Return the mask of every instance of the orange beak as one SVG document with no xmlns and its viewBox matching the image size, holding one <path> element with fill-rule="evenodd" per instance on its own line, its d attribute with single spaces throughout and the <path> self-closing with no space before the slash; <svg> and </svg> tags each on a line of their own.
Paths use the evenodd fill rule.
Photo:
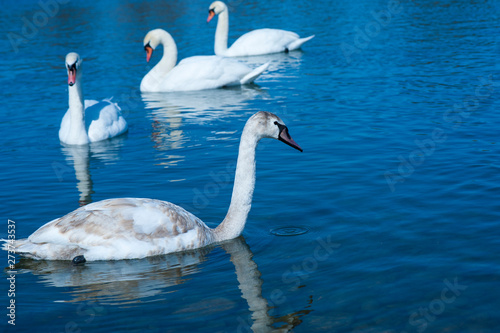
<svg viewBox="0 0 500 333">
<path fill-rule="evenodd" d="M 76 82 L 76 68 L 73 66 L 68 69 L 68 84 L 69 86 L 73 86 Z"/>
<path fill-rule="evenodd" d="M 153 49 L 148 45 L 147 44 L 144 48 L 147 54 L 147 62 L 149 62 L 153 52 Z"/>
<path fill-rule="evenodd" d="M 215 15 L 215 14 L 214 10 L 209 10 L 209 14 L 207 19 L 207 23 L 211 21 L 211 20 Z"/>
</svg>

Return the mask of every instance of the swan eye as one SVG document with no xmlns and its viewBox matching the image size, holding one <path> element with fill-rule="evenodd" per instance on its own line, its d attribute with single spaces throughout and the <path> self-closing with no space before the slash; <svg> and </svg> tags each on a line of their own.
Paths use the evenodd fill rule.
<svg viewBox="0 0 500 333">
<path fill-rule="evenodd" d="M 279 123 L 280 122 L 275 121 L 274 124 L 278 127 L 280 134 L 284 129 L 288 128 L 284 125 Z"/>
</svg>

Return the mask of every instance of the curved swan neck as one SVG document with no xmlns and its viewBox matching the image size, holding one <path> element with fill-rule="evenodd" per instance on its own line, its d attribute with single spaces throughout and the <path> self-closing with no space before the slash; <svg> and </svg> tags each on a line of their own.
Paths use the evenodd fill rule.
<svg viewBox="0 0 500 333">
<path fill-rule="evenodd" d="M 214 48 L 215 54 L 219 56 L 223 56 L 228 48 L 228 40 L 229 20 L 229 16 L 227 9 L 223 11 L 218 15 L 218 20 L 216 30 Z"/>
<path fill-rule="evenodd" d="M 170 34 L 163 30 L 157 29 L 159 30 L 152 31 L 156 40 L 157 38 L 157 44 L 152 48 L 156 49 L 159 44 L 163 44 L 163 55 L 161 59 L 146 75 L 143 79 L 141 83 L 141 90 L 148 89 L 146 90 L 157 91 L 158 86 L 163 82 L 165 75 L 174 68 L 177 62 L 177 57 L 178 53 L 176 45 L 174 40 Z"/>
<path fill-rule="evenodd" d="M 173 68 L 174 68 L 177 62 L 177 57 L 178 53 L 176 45 L 174 40 L 170 34 L 164 31 L 158 32 L 159 43 L 163 45 L 163 55 L 161 59 L 155 67 L 151 71 L 151 72 L 155 71 L 160 72 L 164 74 L 168 72 Z"/>
<path fill-rule="evenodd" d="M 218 241 L 235 238 L 241 234 L 244 228 L 251 205 L 252 198 L 255 185 L 255 172 L 256 168 L 255 155 L 256 149 L 259 139 L 246 125 L 245 127 L 240 142 L 234 183 L 230 206 L 226 216 L 222 223 L 215 229 L 215 234 Z"/>
</svg>

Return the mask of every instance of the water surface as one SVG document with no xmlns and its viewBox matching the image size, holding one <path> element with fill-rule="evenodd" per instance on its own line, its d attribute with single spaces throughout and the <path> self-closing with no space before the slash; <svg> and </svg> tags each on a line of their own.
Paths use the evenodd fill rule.
<svg viewBox="0 0 500 333">
<path fill-rule="evenodd" d="M 205 23 L 210 1 L 68 1 L 46 14 L 37 0 L 2 3 L 0 65 L 3 100 L 0 116 L 1 143 L 1 238 L 7 237 L 8 219 L 15 221 L 16 238 L 26 237 L 43 224 L 84 204 L 114 197 L 145 197 L 171 201 L 189 210 L 214 227 L 223 219 L 229 204 L 239 139 L 246 119 L 259 110 L 274 112 L 286 122 L 294 139 L 304 148 L 303 154 L 277 141 L 262 140 L 257 153 L 257 180 L 252 210 L 241 238 L 198 251 L 136 260 L 91 263 L 76 267 L 64 262 L 18 260 L 14 298 L 8 296 L 9 285 L 6 271 L 0 280 L 1 327 L 7 331 L 38 332 L 264 332 L 273 330 L 303 332 L 497 332 L 500 327 L 498 287 L 500 280 L 500 220 L 498 144 L 500 76 L 498 62 L 499 10 L 497 1 L 359 1 L 355 2 L 313 1 L 230 1 L 230 42 L 249 30 L 262 27 L 281 28 L 316 36 L 298 52 L 240 59 L 253 67 L 270 60 L 271 68 L 249 87 L 169 94 L 140 94 L 139 82 L 161 55 L 161 49 L 147 65 L 141 40 L 149 30 L 160 27 L 170 32 L 178 44 L 179 58 L 213 53 L 215 22 Z M 61 145 L 57 133 L 68 102 L 64 56 L 73 50 L 84 58 L 84 92 L 87 99 L 115 98 L 129 124 L 128 134 L 112 140 L 78 148 Z M 16 303 L 16 327 L 9 326 L 6 307 L 13 298 Z M 307 233 L 285 237 L 272 233 L 277 230 L 307 229 Z"/>
</svg>

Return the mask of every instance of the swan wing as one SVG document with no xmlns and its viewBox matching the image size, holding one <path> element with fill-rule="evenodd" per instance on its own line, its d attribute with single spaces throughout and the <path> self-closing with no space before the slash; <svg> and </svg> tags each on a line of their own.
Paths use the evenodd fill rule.
<svg viewBox="0 0 500 333">
<path fill-rule="evenodd" d="M 128 128 L 127 123 L 121 114 L 121 110 L 117 104 L 108 99 L 99 102 L 95 101 L 85 101 L 85 117 L 86 125 L 90 142 L 94 142 L 103 140 L 117 136 L 125 132 Z"/>
<path fill-rule="evenodd" d="M 311 35 L 311 36 L 304 38 L 300 38 L 294 41 L 287 46 L 287 48 L 290 52 L 291 51 L 298 49 L 306 42 L 315 37 L 315 35 Z"/>
<path fill-rule="evenodd" d="M 85 100 L 84 103 L 84 108 L 86 109 L 100 102 L 96 100 Z"/>
<path fill-rule="evenodd" d="M 264 64 L 255 69 L 243 77 L 240 81 L 241 84 L 246 84 L 251 83 L 258 77 L 269 67 L 270 63 L 271 62 L 268 62 Z"/>
<path fill-rule="evenodd" d="M 124 198 L 104 200 L 84 206 L 60 218 L 54 220 L 46 224 L 33 233 L 28 239 L 16 241 L 16 251 L 30 257 L 41 259 L 50 259 L 71 260 L 78 255 L 84 255 L 87 260 L 106 260 L 140 258 L 191 249 L 203 246 L 213 241 L 211 230 L 199 219 L 182 208 L 171 203 L 153 199 Z"/>
<path fill-rule="evenodd" d="M 241 80 L 253 70 L 248 66 L 234 59 L 216 56 L 194 56 L 183 60 L 166 75 L 161 85 L 161 91 L 179 91 L 213 89 L 226 86 L 239 85 Z"/>
<path fill-rule="evenodd" d="M 288 50 L 288 45 L 299 39 L 299 35 L 293 32 L 277 29 L 258 29 L 247 33 L 238 38 L 227 51 L 226 56 L 239 56 L 256 55 L 283 52 Z"/>
</svg>

